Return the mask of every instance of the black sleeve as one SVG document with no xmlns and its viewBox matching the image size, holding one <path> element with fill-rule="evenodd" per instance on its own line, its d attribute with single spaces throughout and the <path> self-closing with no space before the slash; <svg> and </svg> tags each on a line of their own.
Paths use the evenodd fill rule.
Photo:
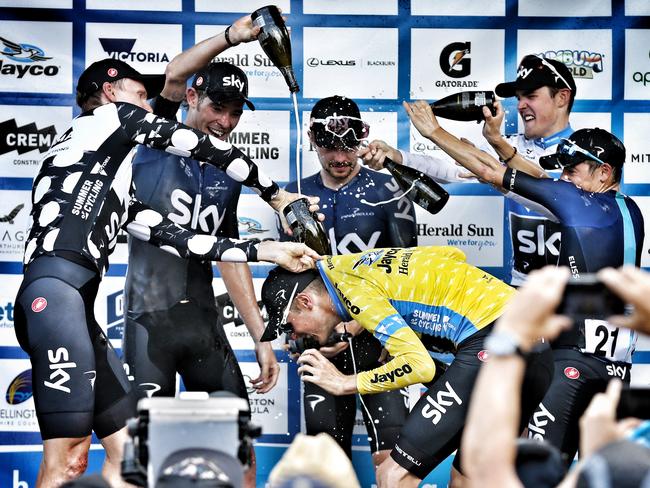
<svg viewBox="0 0 650 488">
<path fill-rule="evenodd" d="M 128 103 L 115 103 L 122 128 L 133 142 L 168 152 L 179 156 L 191 158 L 209 163 L 223 170 L 233 179 L 251 188 L 266 201 L 270 201 L 280 188 L 270 178 L 260 171 L 257 165 L 238 149 L 229 143 L 173 120 L 162 118 L 139 107 Z"/>
<path fill-rule="evenodd" d="M 134 237 L 157 246 L 166 251 L 184 258 L 195 258 L 222 261 L 238 262 L 257 261 L 257 247 L 260 241 L 255 239 L 245 241 L 202 234 L 198 234 L 180 227 L 145 204 L 133 198 L 130 203 L 127 220 L 124 226 L 128 233 Z"/>
<path fill-rule="evenodd" d="M 404 196 L 398 200 L 387 203 L 383 205 L 386 215 L 387 228 L 386 233 L 388 237 L 388 246 L 393 247 L 412 247 L 417 246 L 417 227 L 415 205 L 408 197 Z M 389 200 L 404 193 L 392 177 L 389 184 L 385 184 L 385 190 L 387 190 L 386 199 Z"/>
<path fill-rule="evenodd" d="M 153 99 L 151 105 L 155 114 L 162 117 L 172 120 L 176 120 L 176 115 L 180 107 L 181 103 L 180 101 L 176 102 L 167 99 L 161 95 L 159 95 Z"/>
<path fill-rule="evenodd" d="M 542 206 L 555 216 L 562 222 L 568 222 L 572 216 L 572 212 L 576 207 L 576 199 L 579 198 L 579 192 L 576 186 L 569 182 L 561 180 L 556 180 L 548 178 L 535 178 L 525 173 L 512 168 L 507 168 L 504 174 L 502 185 L 506 190 L 511 191 L 525 198 Z"/>
</svg>

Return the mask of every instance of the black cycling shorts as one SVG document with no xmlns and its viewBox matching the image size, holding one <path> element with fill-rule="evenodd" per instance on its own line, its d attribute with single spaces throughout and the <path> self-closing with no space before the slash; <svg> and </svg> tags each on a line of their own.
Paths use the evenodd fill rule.
<svg viewBox="0 0 650 488">
<path fill-rule="evenodd" d="M 246 384 L 233 351 L 228 341 L 222 326 L 218 324 L 218 313 L 216 309 L 201 308 L 192 301 L 177 304 L 168 310 L 136 314 L 126 313 L 123 348 L 125 362 L 132 377 L 139 397 L 150 396 L 174 396 L 176 389 L 176 372 L 182 377 L 186 390 L 212 392 L 224 390 L 248 400 Z"/>
<path fill-rule="evenodd" d="M 88 436 L 93 429 L 99 438 L 104 438 L 125 426 L 127 419 L 136 415 L 135 403 L 130 384 L 120 361 L 94 317 L 93 307 L 100 279 L 96 271 L 59 257 L 40 256 L 27 267 L 16 301 L 15 329 L 19 344 L 29 354 L 32 365 L 32 381 L 36 412 L 43 439 L 70 437 L 76 438 Z"/>
<path fill-rule="evenodd" d="M 610 379 L 617 377 L 629 385 L 630 377 L 630 364 L 610 361 L 583 353 L 576 349 L 565 348 L 554 350 L 555 371 L 552 383 L 543 399 L 530 418 L 528 426 L 528 436 L 539 440 L 543 439 L 561 450 L 566 463 L 570 465 L 577 451 L 579 443 L 579 420 L 593 397 L 597 393 L 604 392 Z"/>
<path fill-rule="evenodd" d="M 443 375 L 434 381 L 412 410 L 407 419 L 398 441 L 391 453 L 391 457 L 409 472 L 422 479 L 459 447 L 472 390 L 482 361 L 486 360 L 483 342 L 492 327 L 488 326 L 468 338 L 459 345 L 454 360 Z M 520 427 L 522 431 L 531 413 L 543 396 L 551 382 L 553 374 L 553 364 L 551 350 L 547 347 L 542 351 L 531 354 L 528 360 L 521 396 L 521 418 Z M 453 465 L 459 470 L 460 464 L 460 450 Z"/>
<path fill-rule="evenodd" d="M 304 382 L 303 407 L 307 435 L 314 435 L 325 432 L 332 436 L 347 454 L 351 458 L 352 436 L 356 417 L 357 405 L 356 395 L 335 396 L 327 392 L 315 384 Z M 390 448 L 395 444 L 408 413 L 408 389 L 401 389 L 382 393 L 362 396 L 363 403 L 361 407 L 372 453 Z M 352 344 L 357 372 L 369 370 L 380 366 L 379 359 L 382 349 L 381 343 L 368 332 L 364 331 L 352 340 Z M 347 375 L 354 374 L 351 350 L 347 349 L 330 360 L 340 371 Z"/>
</svg>

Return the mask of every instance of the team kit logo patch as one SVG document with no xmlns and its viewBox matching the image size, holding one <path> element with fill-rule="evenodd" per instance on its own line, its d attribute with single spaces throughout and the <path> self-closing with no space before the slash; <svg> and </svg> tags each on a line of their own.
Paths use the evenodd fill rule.
<svg viewBox="0 0 650 488">
<path fill-rule="evenodd" d="M 578 369 L 574 367 L 567 367 L 564 369 L 564 373 L 566 377 L 572 380 L 578 379 L 580 377 L 580 373 Z"/>
<path fill-rule="evenodd" d="M 33 301 L 31 305 L 31 308 L 33 312 L 38 313 L 42 312 L 46 308 L 48 304 L 47 300 L 43 297 L 38 297 L 33 300 Z"/>
</svg>

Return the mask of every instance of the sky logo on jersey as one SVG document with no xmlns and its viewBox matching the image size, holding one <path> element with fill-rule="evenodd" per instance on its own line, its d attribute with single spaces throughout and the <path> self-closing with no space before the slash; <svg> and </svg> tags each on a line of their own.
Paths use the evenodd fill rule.
<svg viewBox="0 0 650 488">
<path fill-rule="evenodd" d="M 106 38 L 98 38 L 102 48 L 111 58 L 129 62 L 169 62 L 169 58 L 166 53 L 154 52 L 143 52 L 133 51 L 134 46 L 138 39 Z"/>
<path fill-rule="evenodd" d="M 23 154 L 38 149 L 41 154 L 47 151 L 55 139 L 57 133 L 54 124 L 39 130 L 34 122 L 19 127 L 14 119 L 10 119 L 0 123 L 0 134 L 3 134 L 0 138 L 0 155 L 16 150 L 18 154 Z"/>
<path fill-rule="evenodd" d="M 6 60 L 0 59 L 0 74 L 5 75 L 17 75 L 17 78 L 23 78 L 27 74 L 35 76 L 56 76 L 59 72 L 59 67 L 52 65 L 43 66 L 42 62 L 52 59 L 52 57 L 45 56 L 45 51 L 38 46 L 26 43 L 21 43 L 0 36 L 0 42 L 2 46 L 0 53 L 10 60 L 20 64 L 8 64 Z"/>
<path fill-rule="evenodd" d="M 374 250 L 363 254 L 357 262 L 353 265 L 352 270 L 354 270 L 358 267 L 363 265 L 364 266 L 370 266 L 376 262 L 383 254 L 385 250 Z"/>
<path fill-rule="evenodd" d="M 31 368 L 22 372 L 15 377 L 10 383 L 5 396 L 6 402 L 11 405 L 18 405 L 28 400 L 33 395 L 32 384 L 32 373 Z"/>
<path fill-rule="evenodd" d="M 602 72 L 604 68 L 603 59 L 605 54 L 583 50 L 574 50 L 564 49 L 566 50 L 548 51 L 542 53 L 538 53 L 537 56 L 558 61 L 566 65 L 571 72 L 574 78 L 593 79 L 595 74 Z"/>
</svg>

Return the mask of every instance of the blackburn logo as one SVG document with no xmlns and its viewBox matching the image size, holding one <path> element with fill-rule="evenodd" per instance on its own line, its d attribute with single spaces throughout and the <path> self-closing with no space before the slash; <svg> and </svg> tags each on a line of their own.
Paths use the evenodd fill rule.
<svg viewBox="0 0 650 488">
<path fill-rule="evenodd" d="M 378 260 L 383 254 L 385 250 L 374 250 L 363 254 L 359 260 L 354 264 L 352 268 L 353 270 L 362 265 L 370 266 Z"/>
<path fill-rule="evenodd" d="M 11 405 L 17 405 L 26 401 L 31 398 L 33 393 L 32 388 L 32 373 L 31 368 L 22 372 L 13 379 L 8 388 L 6 394 L 6 402 Z"/>
<path fill-rule="evenodd" d="M 37 46 L 24 43 L 17 43 L 2 37 L 0 37 L 0 41 L 4 46 L 3 50 L 0 53 L 13 61 L 24 63 L 31 63 L 53 59 L 50 57 L 44 56 L 44 50 Z"/>
</svg>

